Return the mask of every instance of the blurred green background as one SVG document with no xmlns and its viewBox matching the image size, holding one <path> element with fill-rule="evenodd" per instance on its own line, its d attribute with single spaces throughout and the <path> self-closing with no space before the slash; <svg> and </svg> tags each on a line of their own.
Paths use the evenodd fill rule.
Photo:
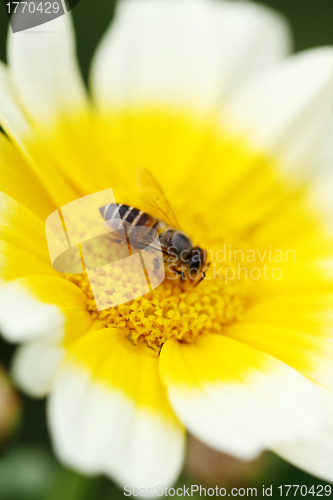
<svg viewBox="0 0 333 500">
<path fill-rule="evenodd" d="M 85 478 L 58 464 L 52 453 L 45 421 L 45 402 L 31 400 L 21 395 L 23 410 L 21 421 L 13 438 L 0 451 L 0 500 L 100 500 L 124 498 L 123 492 L 118 490 L 110 481 L 104 478 Z M 284 13 L 292 25 L 296 51 L 316 46 L 333 44 L 333 0 L 267 0 L 262 2 Z M 287 464 L 271 454 L 267 454 L 251 469 L 241 470 L 230 479 L 222 463 L 220 479 L 214 483 L 226 488 L 239 487 L 258 487 L 258 497 L 261 497 L 262 485 L 273 485 L 273 498 L 279 498 L 277 486 L 284 484 L 316 485 L 325 484 Z M 81 0 L 72 12 L 76 28 L 78 44 L 78 55 L 84 78 L 87 79 L 90 62 L 95 48 L 113 16 L 116 2 L 112 0 Z M 8 22 L 4 4 L 0 3 L 0 59 L 6 60 L 6 41 Z M 0 340 L 0 362 L 8 369 L 13 348 Z M 191 475 L 191 468 L 187 468 L 187 472 L 179 479 L 179 484 L 203 484 L 203 479 Z M 303 498 L 298 493 L 295 498 Z"/>
</svg>

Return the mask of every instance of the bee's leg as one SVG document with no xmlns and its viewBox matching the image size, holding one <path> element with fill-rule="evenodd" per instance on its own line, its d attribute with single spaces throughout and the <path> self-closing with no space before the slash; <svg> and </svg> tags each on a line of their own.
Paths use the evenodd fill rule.
<svg viewBox="0 0 333 500">
<path fill-rule="evenodd" d="M 184 272 L 181 270 L 175 269 L 175 271 L 180 277 L 180 283 L 183 284 L 184 284 L 186 280 Z"/>
<path fill-rule="evenodd" d="M 206 274 L 203 270 L 202 272 L 202 276 L 199 281 L 195 284 L 195 287 L 199 285 L 204 278 L 206 277 Z"/>
</svg>

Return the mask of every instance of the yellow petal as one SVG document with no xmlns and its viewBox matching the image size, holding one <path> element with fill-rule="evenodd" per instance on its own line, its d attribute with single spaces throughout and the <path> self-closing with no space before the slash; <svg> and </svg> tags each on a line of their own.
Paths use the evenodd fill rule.
<svg viewBox="0 0 333 500">
<path fill-rule="evenodd" d="M 229 336 L 236 339 L 279 359 L 313 380 L 332 390 L 333 386 L 333 370 L 332 366 L 333 348 L 333 342 L 331 333 L 333 325 L 332 311 L 333 305 L 333 298 L 331 294 L 325 294 L 309 295 L 305 294 L 297 296 L 286 296 L 264 301 L 257 305 L 250 308 L 244 315 L 243 322 L 229 327 L 224 332 Z"/>
<path fill-rule="evenodd" d="M 31 274 L 42 274 L 59 275 L 53 269 L 50 260 L 46 243 L 45 229 L 44 225 L 39 218 L 12 198 L 5 194 L 0 192 L 0 216 L 2 223 L 0 227 L 0 278 L 7 281 Z"/>
<path fill-rule="evenodd" d="M 42 260 L 51 264 L 47 247 L 44 223 L 35 215 L 22 205 L 5 193 L 0 192 L 0 216 L 1 220 L 0 231 L 0 240 L 6 242 L 14 247 L 21 248 L 38 257 Z M 52 269 L 50 264 L 50 269 Z"/>
<path fill-rule="evenodd" d="M 69 359 L 88 370 L 93 380 L 105 385 L 111 389 L 120 390 L 140 408 L 157 414 L 174 424 L 177 422 L 166 396 L 166 392 L 161 382 L 158 371 L 158 356 L 156 352 L 145 344 L 134 345 L 127 338 L 125 332 L 111 328 L 105 328 L 89 335 L 83 336 L 78 342 L 73 342 L 71 333 L 65 338 L 65 346 L 68 350 Z M 144 379 L 139 379 L 137 374 L 142 372 Z M 113 358 L 117 363 L 111 362 Z"/>
<path fill-rule="evenodd" d="M 51 263 L 46 261 L 39 256 L 24 249 L 2 240 L 0 240 L 0 279 L 6 281 L 14 280 L 18 278 L 35 274 L 59 276 L 59 273 L 53 270 Z"/>
<path fill-rule="evenodd" d="M 21 204 L 30 210 L 38 216 L 44 221 L 46 218 L 55 208 L 45 189 L 40 182 L 37 177 L 33 174 L 28 165 L 19 152 L 8 139 L 4 134 L 0 134 L 0 190 L 12 197 Z"/>
</svg>

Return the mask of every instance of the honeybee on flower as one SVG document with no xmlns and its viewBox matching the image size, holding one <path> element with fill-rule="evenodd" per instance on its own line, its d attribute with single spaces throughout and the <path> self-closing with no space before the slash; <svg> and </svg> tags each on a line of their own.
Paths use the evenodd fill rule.
<svg viewBox="0 0 333 500">
<path fill-rule="evenodd" d="M 333 48 L 323 47 L 292 55 L 288 23 L 273 10 L 248 2 L 201 0 L 121 0 L 114 21 L 95 52 L 90 77 L 89 95 L 85 89 L 76 62 L 74 35 L 69 13 L 49 22 L 50 33 L 27 36 L 8 33 L 8 65 L 0 65 L 0 124 L 7 135 L 0 134 L 0 211 L 0 331 L 8 341 L 21 343 L 13 362 L 13 372 L 19 386 L 33 397 L 48 397 L 47 415 L 54 448 L 60 460 L 85 473 L 105 473 L 123 486 L 142 487 L 173 484 L 183 465 L 186 429 L 210 447 L 248 461 L 269 448 L 297 466 L 325 480 L 332 481 L 333 444 L 330 437 L 333 380 L 332 361 L 332 171 L 319 168 L 331 137 L 333 82 Z M 112 187 L 116 198 L 124 205 L 147 211 L 139 197 L 135 179 L 139 164 L 158 177 L 193 244 L 216 253 L 222 248 L 261 251 L 270 247 L 295 251 L 296 261 L 281 262 L 282 278 L 275 280 L 236 277 L 205 280 L 197 287 L 167 279 L 160 286 L 136 299 L 100 311 L 95 302 L 109 303 L 117 276 L 102 269 L 97 275 L 101 288 L 100 296 L 94 296 L 86 273 L 61 274 L 52 268 L 46 244 L 44 222 L 51 213 L 72 201 Z"/>
</svg>

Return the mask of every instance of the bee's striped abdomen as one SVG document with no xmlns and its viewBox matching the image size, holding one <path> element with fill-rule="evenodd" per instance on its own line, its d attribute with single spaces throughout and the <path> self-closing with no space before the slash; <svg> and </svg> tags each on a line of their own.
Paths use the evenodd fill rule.
<svg viewBox="0 0 333 500">
<path fill-rule="evenodd" d="M 102 216 L 106 221 L 114 222 L 111 226 L 116 229 L 117 220 L 121 219 L 121 220 L 125 221 L 132 226 L 141 226 L 150 227 L 155 229 L 158 225 L 158 220 L 148 214 L 143 212 L 136 208 L 121 204 L 109 204 L 99 209 Z M 118 228 L 122 228 L 121 224 L 119 224 Z"/>
</svg>

